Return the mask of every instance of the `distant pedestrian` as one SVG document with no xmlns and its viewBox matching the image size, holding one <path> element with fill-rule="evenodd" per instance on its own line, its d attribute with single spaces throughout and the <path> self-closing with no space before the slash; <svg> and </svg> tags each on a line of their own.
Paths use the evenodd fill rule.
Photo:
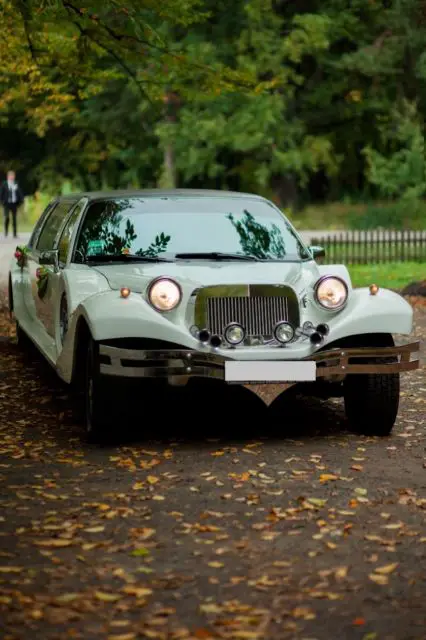
<svg viewBox="0 0 426 640">
<path fill-rule="evenodd" d="M 4 223 L 5 237 L 7 237 L 9 228 L 10 214 L 12 214 L 13 233 L 15 238 L 17 237 L 17 210 L 24 200 L 24 196 L 19 184 L 16 182 L 16 176 L 14 171 L 8 171 L 7 176 L 7 180 L 2 184 L 0 192 L 0 199 L 4 209 Z"/>
</svg>

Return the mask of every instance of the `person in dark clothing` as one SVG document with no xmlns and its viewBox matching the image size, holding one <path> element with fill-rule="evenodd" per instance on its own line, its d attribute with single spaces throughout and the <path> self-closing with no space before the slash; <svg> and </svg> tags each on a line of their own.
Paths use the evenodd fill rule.
<svg viewBox="0 0 426 640">
<path fill-rule="evenodd" d="M 0 199 L 4 209 L 4 220 L 5 238 L 8 235 L 10 214 L 12 214 L 13 233 L 15 238 L 17 237 L 17 210 L 24 200 L 24 195 L 19 185 L 16 180 L 15 171 L 8 171 L 7 176 L 7 180 L 2 184 L 0 192 Z"/>
</svg>

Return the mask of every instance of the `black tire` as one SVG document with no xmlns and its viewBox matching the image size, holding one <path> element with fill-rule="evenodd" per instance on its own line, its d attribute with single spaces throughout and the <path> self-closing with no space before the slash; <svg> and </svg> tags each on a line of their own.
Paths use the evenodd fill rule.
<svg viewBox="0 0 426 640">
<path fill-rule="evenodd" d="M 398 414 L 400 394 L 400 373 L 391 373 L 389 374 L 360 374 L 348 375 L 344 382 L 344 400 L 346 416 L 352 429 L 356 432 L 364 435 L 385 437 L 390 435 Z"/>
<path fill-rule="evenodd" d="M 15 321 L 16 343 L 21 350 L 27 352 L 33 349 L 33 344 L 31 340 L 21 327 L 17 321 Z"/>
<path fill-rule="evenodd" d="M 88 348 L 84 380 L 84 421 L 87 439 L 89 442 L 96 443 L 106 442 L 110 440 L 114 431 L 114 416 L 111 410 L 111 397 L 110 384 L 100 372 L 99 353 L 98 346 L 91 337 L 88 342 Z"/>
</svg>

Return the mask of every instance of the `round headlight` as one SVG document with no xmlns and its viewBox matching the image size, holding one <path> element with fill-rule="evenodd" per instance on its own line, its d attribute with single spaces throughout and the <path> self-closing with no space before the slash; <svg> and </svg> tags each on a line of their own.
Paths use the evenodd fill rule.
<svg viewBox="0 0 426 640">
<path fill-rule="evenodd" d="M 332 276 L 326 277 L 319 280 L 315 288 L 315 294 L 317 302 L 323 307 L 330 310 L 338 310 L 344 306 L 348 297 L 348 288 L 345 282 L 339 278 Z"/>
<path fill-rule="evenodd" d="M 284 344 L 291 341 L 294 337 L 295 333 L 293 327 L 287 322 L 281 322 L 276 325 L 274 329 L 274 336 L 277 341 Z"/>
<path fill-rule="evenodd" d="M 182 294 L 179 286 L 174 281 L 167 278 L 160 278 L 151 284 L 148 295 L 150 303 L 159 311 L 169 311 L 175 308 L 180 302 Z"/>
<path fill-rule="evenodd" d="M 244 328 L 240 325 L 236 323 L 232 323 L 225 329 L 224 334 L 225 339 L 229 344 L 236 345 L 240 344 L 244 340 L 245 336 L 245 332 Z"/>
</svg>

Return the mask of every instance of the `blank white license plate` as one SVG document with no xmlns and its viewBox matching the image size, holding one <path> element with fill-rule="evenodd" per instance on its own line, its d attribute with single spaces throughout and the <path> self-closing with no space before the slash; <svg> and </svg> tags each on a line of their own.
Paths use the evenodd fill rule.
<svg viewBox="0 0 426 640">
<path fill-rule="evenodd" d="M 316 381 L 316 363 L 312 361 L 228 361 L 225 364 L 225 381 L 230 382 L 258 383 L 279 382 L 288 383 L 286 382 L 312 381 Z"/>
</svg>

